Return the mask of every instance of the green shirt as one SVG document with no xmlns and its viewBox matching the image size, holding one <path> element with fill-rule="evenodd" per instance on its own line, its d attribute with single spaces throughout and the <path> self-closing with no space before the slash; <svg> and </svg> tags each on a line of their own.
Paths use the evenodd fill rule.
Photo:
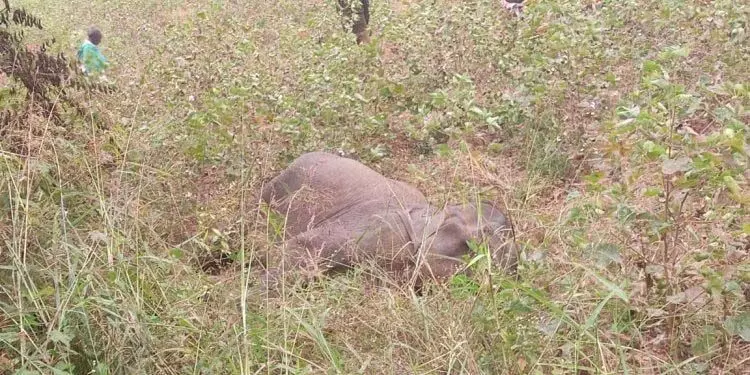
<svg viewBox="0 0 750 375">
<path fill-rule="evenodd" d="M 87 40 L 80 47 L 77 54 L 78 61 L 83 64 L 84 74 L 101 73 L 109 64 L 107 60 L 96 45 Z"/>
</svg>

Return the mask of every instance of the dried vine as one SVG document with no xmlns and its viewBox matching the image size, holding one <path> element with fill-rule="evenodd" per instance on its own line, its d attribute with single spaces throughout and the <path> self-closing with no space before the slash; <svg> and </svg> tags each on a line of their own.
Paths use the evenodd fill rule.
<svg viewBox="0 0 750 375">
<path fill-rule="evenodd" d="M 62 109 L 65 105 L 80 114 L 85 114 L 83 108 L 68 95 L 68 90 L 102 91 L 109 92 L 114 89 L 105 85 L 89 82 L 77 74 L 75 61 L 69 61 L 62 52 L 56 55 L 47 51 L 56 42 L 54 38 L 45 41 L 37 48 L 29 48 L 26 43 L 25 29 L 44 29 L 39 18 L 23 9 L 10 7 L 9 0 L 3 0 L 4 7 L 0 10 L 0 76 L 5 74 L 11 81 L 19 83 L 24 89 L 25 111 L 7 109 L 0 111 L 0 135 L 14 119 L 19 124 L 32 112 L 51 119 L 59 125 L 64 125 Z M 13 88 L 6 93 L 17 95 L 22 94 Z"/>
</svg>

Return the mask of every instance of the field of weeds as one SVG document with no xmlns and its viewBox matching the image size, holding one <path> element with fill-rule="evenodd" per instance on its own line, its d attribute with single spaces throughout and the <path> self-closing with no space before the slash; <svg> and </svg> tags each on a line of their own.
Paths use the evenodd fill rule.
<svg viewBox="0 0 750 375">
<path fill-rule="evenodd" d="M 73 57 L 89 26 L 96 23 L 104 33 L 102 49 L 113 64 L 107 74 L 116 92 L 73 92 L 81 111 L 63 110 L 60 122 L 30 110 L 20 82 L 0 73 L 0 290 L 0 374 L 750 374 L 750 171 L 750 85 L 749 4 L 731 0 L 604 1 L 528 0 L 522 19 L 502 9 L 497 0 L 371 0 L 371 43 L 357 45 L 352 34 L 343 29 L 333 1 L 135 0 L 19 0 L 10 2 L 39 17 L 45 29 L 30 29 L 24 37 L 31 49 L 50 36 L 57 40 L 47 50 Z M 257 259 L 277 248 L 272 240 L 278 228 L 265 220 L 257 203 L 259 188 L 302 152 L 320 150 L 346 154 L 389 176 L 417 185 L 435 204 L 485 197 L 501 203 L 515 223 L 516 238 L 523 251 L 518 277 L 459 277 L 420 296 L 398 288 L 372 287 L 362 268 L 268 300 L 257 293 Z"/>
</svg>

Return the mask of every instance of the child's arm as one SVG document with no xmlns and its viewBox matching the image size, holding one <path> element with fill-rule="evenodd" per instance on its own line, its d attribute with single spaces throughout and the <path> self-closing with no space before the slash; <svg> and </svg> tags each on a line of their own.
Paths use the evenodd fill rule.
<svg viewBox="0 0 750 375">
<path fill-rule="evenodd" d="M 108 60 L 101 52 L 102 51 L 97 51 L 98 55 L 98 57 L 103 67 L 108 67 L 110 64 Z"/>
<path fill-rule="evenodd" d="M 108 67 L 109 63 L 104 55 L 100 51 L 98 48 L 93 48 L 89 51 L 88 56 L 87 65 L 92 66 L 96 72 L 100 73 Z"/>
</svg>

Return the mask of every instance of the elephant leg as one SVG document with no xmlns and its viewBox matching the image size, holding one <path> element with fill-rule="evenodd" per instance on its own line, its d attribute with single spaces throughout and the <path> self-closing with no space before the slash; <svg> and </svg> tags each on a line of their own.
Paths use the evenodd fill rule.
<svg viewBox="0 0 750 375">
<path fill-rule="evenodd" d="M 349 249 L 346 239 L 336 235 L 337 229 L 333 224 L 304 232 L 287 241 L 283 246 L 283 253 L 281 262 L 278 266 L 267 271 L 262 280 L 268 290 L 276 289 L 282 284 L 293 285 L 298 282 L 307 283 L 311 282 L 330 271 L 349 267 L 351 258 Z"/>
<path fill-rule="evenodd" d="M 464 264 L 461 260 L 449 257 L 441 256 L 428 256 L 428 259 L 422 264 L 418 271 L 419 277 L 422 281 L 427 280 L 433 280 L 439 283 L 445 282 L 460 271 L 462 270 Z"/>
<path fill-rule="evenodd" d="M 431 258 L 420 262 L 417 258 L 411 265 L 402 267 L 401 272 L 394 273 L 394 281 L 400 285 L 405 285 L 412 289 L 418 295 L 422 295 L 425 285 L 431 283 L 442 284 L 448 281 L 453 276 L 463 270 L 463 262 L 457 259 L 443 258 Z M 463 272 L 468 273 L 468 271 Z"/>
</svg>

